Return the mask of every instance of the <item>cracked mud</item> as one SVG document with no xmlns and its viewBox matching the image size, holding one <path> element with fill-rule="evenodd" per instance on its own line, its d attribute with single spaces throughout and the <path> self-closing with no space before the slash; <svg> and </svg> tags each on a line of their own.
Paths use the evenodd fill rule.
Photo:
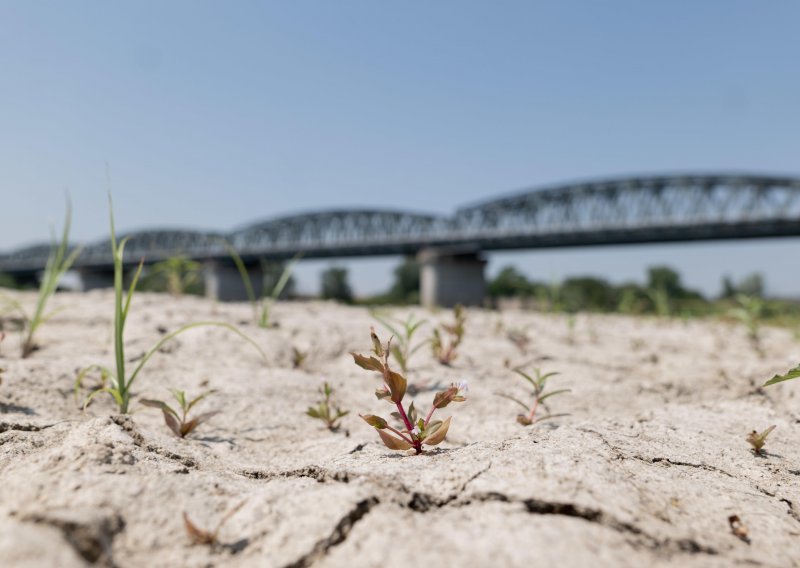
<svg viewBox="0 0 800 568">
<path fill-rule="evenodd" d="M 27 360 L 17 358 L 16 336 L 5 341 L 0 360 L 6 371 L 0 391 L 0 556 L 3 566 L 82 567 L 225 566 L 258 567 L 459 565 L 464 566 L 800 566 L 800 383 L 758 389 L 763 380 L 800 362 L 800 346 L 786 330 L 766 329 L 764 358 L 752 351 L 744 331 L 724 323 L 578 315 L 573 344 L 567 341 L 567 319 L 558 315 L 470 310 L 463 350 L 451 369 L 438 365 L 424 348 L 413 359 L 408 379 L 430 385 L 466 379 L 470 384 L 469 401 L 441 412 L 454 418 L 446 443 L 418 457 L 389 451 L 357 414 L 389 412 L 373 395 L 377 380 L 353 365 L 347 350 L 366 351 L 371 318 L 366 310 L 325 303 L 278 304 L 273 312 L 278 328 L 242 327 L 269 355 L 265 365 L 244 342 L 220 328 L 195 329 L 154 357 L 134 385 L 136 397 L 164 399 L 171 387 L 194 393 L 216 389 L 201 408 L 222 411 L 186 441 L 172 437 L 159 412 L 133 403 L 131 416 L 118 415 L 109 400 L 98 398 L 84 414 L 71 393 L 76 370 L 92 363 L 111 364 L 110 292 L 81 295 L 59 294 L 53 303 L 64 312 L 41 329 L 40 350 Z M 143 294 L 135 299 L 127 329 L 128 356 L 143 352 L 165 332 L 190 321 L 219 320 L 237 324 L 250 320 L 249 306 Z M 497 392 L 526 397 L 523 384 L 504 367 L 504 361 L 562 373 L 554 380 L 572 393 L 552 399 L 551 411 L 568 415 L 527 428 L 515 423 L 516 407 Z M 336 434 L 304 415 L 323 377 L 331 383 L 341 406 L 351 411 Z M 219 528 L 219 546 L 191 546 L 184 527 L 183 512 L 204 530 L 212 530 L 238 504 L 242 506 Z M 762 456 L 754 456 L 744 439 L 749 431 L 777 424 Z M 504 329 L 527 328 L 531 341 L 523 354 L 506 338 Z M 310 352 L 305 369 L 291 369 L 291 347 Z M 736 514 L 748 531 L 746 541 L 733 534 L 727 518 Z M 415 312 L 430 321 L 450 319 L 448 313 Z M 414 399 L 426 408 L 433 394 L 423 389 Z M 21 301 L 33 303 L 33 295 L 18 294 Z"/>
</svg>

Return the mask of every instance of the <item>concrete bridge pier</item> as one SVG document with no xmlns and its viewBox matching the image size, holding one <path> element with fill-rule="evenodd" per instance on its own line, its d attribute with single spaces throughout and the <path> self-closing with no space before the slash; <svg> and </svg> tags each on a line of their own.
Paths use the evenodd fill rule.
<svg viewBox="0 0 800 568">
<path fill-rule="evenodd" d="M 206 298 L 222 301 L 232 302 L 249 300 L 246 287 L 239 271 L 232 261 L 209 260 L 204 262 L 203 269 L 203 275 Z M 260 263 L 254 262 L 245 264 L 256 298 L 261 296 L 263 285 L 263 272 Z"/>
<path fill-rule="evenodd" d="M 95 289 L 113 288 L 114 284 L 114 273 L 113 269 L 100 269 L 80 268 L 74 271 L 78 274 L 79 288 L 83 292 Z"/>
<path fill-rule="evenodd" d="M 484 273 L 486 262 L 477 251 L 452 248 L 422 249 L 416 257 L 420 265 L 420 294 L 421 304 L 426 307 L 440 306 L 445 307 L 452 307 L 457 304 L 479 306 L 483 304 L 486 292 Z"/>
</svg>

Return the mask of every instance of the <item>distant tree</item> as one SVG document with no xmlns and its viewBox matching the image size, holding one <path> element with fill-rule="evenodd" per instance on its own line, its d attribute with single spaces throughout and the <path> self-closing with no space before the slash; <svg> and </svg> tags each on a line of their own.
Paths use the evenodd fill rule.
<svg viewBox="0 0 800 568">
<path fill-rule="evenodd" d="M 488 289 L 489 295 L 494 298 L 502 297 L 525 296 L 532 294 L 532 285 L 525 276 L 519 270 L 512 266 L 505 266 L 489 284 Z"/>
<path fill-rule="evenodd" d="M 764 297 L 764 280 L 762 275 L 758 273 L 753 273 L 741 279 L 738 283 L 734 283 L 731 278 L 727 276 L 723 278 L 723 289 L 720 297 L 724 299 L 733 298 L 739 295 L 743 295 L 753 297 Z"/>
<path fill-rule="evenodd" d="M 414 257 L 406 257 L 394 270 L 394 282 L 389 292 L 388 297 L 395 303 L 418 303 L 419 299 L 420 277 L 420 266 Z"/>
<path fill-rule="evenodd" d="M 352 291 L 348 282 L 348 273 L 347 269 L 339 267 L 331 267 L 322 272 L 321 285 L 322 285 L 321 296 L 325 299 L 331 299 L 344 302 L 351 302 L 353 298 Z"/>
<path fill-rule="evenodd" d="M 618 293 L 610 283 L 602 279 L 594 277 L 579 277 L 567 279 L 563 282 L 561 288 L 561 298 L 567 312 L 585 311 L 609 311 L 615 309 L 618 303 Z"/>
</svg>

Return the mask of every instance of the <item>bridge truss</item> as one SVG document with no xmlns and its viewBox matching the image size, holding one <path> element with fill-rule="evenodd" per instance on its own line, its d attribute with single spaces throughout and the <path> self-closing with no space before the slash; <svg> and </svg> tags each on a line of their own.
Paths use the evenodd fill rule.
<svg viewBox="0 0 800 568">
<path fill-rule="evenodd" d="M 144 258 L 149 264 L 178 254 L 200 260 L 228 258 L 224 240 L 234 246 L 245 259 L 266 258 L 283 259 L 302 252 L 306 258 L 337 257 L 415 253 L 424 248 L 442 246 L 470 247 L 474 251 L 567 246 L 580 246 L 788 236 L 800 236 L 800 178 L 720 174 L 632 177 L 585 182 L 531 190 L 461 208 L 450 217 L 399 211 L 373 210 L 338 210 L 296 215 L 253 224 L 229 233 L 179 230 L 152 230 L 132 232 L 125 252 L 128 263 Z M 41 269 L 46 261 L 50 245 L 35 245 L 0 256 L 0 272 L 14 273 Z M 85 246 L 75 267 L 100 267 L 112 265 L 109 242 L 105 240 Z"/>
</svg>

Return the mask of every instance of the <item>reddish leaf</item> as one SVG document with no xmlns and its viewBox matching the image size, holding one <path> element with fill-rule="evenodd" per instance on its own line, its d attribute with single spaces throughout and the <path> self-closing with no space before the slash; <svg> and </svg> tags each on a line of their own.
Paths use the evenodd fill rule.
<svg viewBox="0 0 800 568">
<path fill-rule="evenodd" d="M 423 444 L 434 446 L 440 443 L 445 439 L 449 426 L 452 417 L 448 417 L 441 425 L 440 427 L 435 430 L 433 434 L 425 438 Z"/>
<path fill-rule="evenodd" d="M 363 368 L 367 370 L 383 373 L 384 367 L 382 363 L 378 359 L 374 357 L 366 357 L 357 353 L 351 352 L 351 356 L 352 355 L 356 364 Z"/>
<path fill-rule="evenodd" d="M 413 447 L 411 444 L 404 440 L 393 436 L 387 433 L 383 432 L 383 430 L 377 430 L 377 431 L 383 442 L 389 449 L 396 450 L 405 450 L 409 449 Z"/>
<path fill-rule="evenodd" d="M 372 415 L 359 415 L 365 422 L 379 430 L 387 427 L 387 422 L 382 418 L 378 416 Z"/>
</svg>

